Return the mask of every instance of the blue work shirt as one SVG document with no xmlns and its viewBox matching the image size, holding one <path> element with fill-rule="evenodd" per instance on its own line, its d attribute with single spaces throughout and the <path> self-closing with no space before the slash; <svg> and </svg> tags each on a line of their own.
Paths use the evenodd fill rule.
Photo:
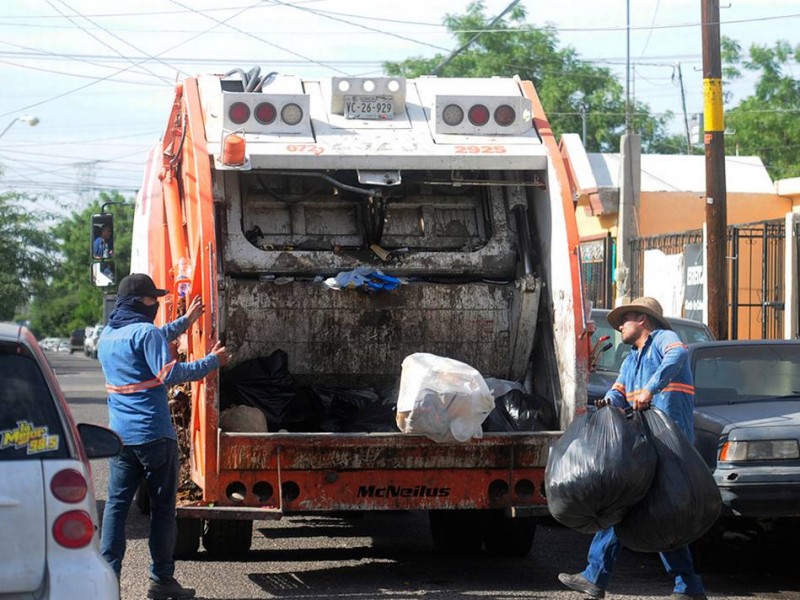
<svg viewBox="0 0 800 600">
<path fill-rule="evenodd" d="M 104 372 L 108 394 L 109 427 L 118 433 L 126 445 L 139 445 L 165 438 L 177 439 L 170 413 L 167 396 L 167 386 L 191 380 L 199 380 L 212 370 L 219 367 L 219 359 L 213 354 L 192 362 L 179 362 L 173 359 L 170 352 L 169 342 L 175 339 L 189 327 L 188 319 L 184 316 L 160 328 L 151 323 L 135 323 L 118 328 L 105 327 L 98 341 L 98 359 Z"/>
<path fill-rule="evenodd" d="M 694 391 L 693 378 L 687 358 L 688 354 L 687 349 L 676 333 L 670 330 L 658 329 L 649 335 L 641 350 L 633 347 L 623 363 L 617 379 L 605 396 L 614 407 L 627 408 L 634 402 L 639 392 L 646 389 L 653 394 L 652 406 L 656 407 L 673 419 L 691 442 L 694 437 L 693 421 Z"/>
</svg>

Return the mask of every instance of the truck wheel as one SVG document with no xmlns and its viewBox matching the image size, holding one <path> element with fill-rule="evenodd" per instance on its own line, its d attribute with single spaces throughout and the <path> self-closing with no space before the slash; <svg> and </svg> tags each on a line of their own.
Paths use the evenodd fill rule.
<svg viewBox="0 0 800 600">
<path fill-rule="evenodd" d="M 506 517 L 502 511 L 496 511 L 489 512 L 487 526 L 484 533 L 484 541 L 488 555 L 503 557 L 524 557 L 528 555 L 533 545 L 537 524 L 537 519 L 528 517 L 512 518 Z"/>
<path fill-rule="evenodd" d="M 199 548 L 203 525 L 202 519 L 190 518 L 181 518 L 176 520 L 177 530 L 175 547 L 173 555 L 175 559 L 187 559 L 195 556 Z"/>
<path fill-rule="evenodd" d="M 439 552 L 450 555 L 469 556 L 477 554 L 481 549 L 484 518 L 483 511 L 471 510 L 429 510 L 429 517 L 430 529 L 434 547 Z"/>
<path fill-rule="evenodd" d="M 253 522 L 249 520 L 219 520 L 208 520 L 203 537 L 203 546 L 211 556 L 221 558 L 229 558 L 240 557 L 246 554 L 251 547 Z"/>
<path fill-rule="evenodd" d="M 142 514 L 149 514 L 150 510 L 150 500 L 146 485 L 145 479 L 142 479 L 140 482 L 134 497 L 134 502 Z"/>
</svg>

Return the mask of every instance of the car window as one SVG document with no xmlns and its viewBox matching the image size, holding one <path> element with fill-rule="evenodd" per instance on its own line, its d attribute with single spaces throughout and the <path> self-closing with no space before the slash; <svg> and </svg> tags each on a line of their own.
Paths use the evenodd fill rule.
<svg viewBox="0 0 800 600">
<path fill-rule="evenodd" d="M 794 397 L 800 396 L 800 346 L 784 345 L 732 345 L 727 345 L 696 349 L 693 356 L 693 370 L 696 392 L 695 401 L 698 406 L 717 404 L 734 404 L 743 402 L 766 401 L 785 396 Z"/>
<path fill-rule="evenodd" d="M 599 356 L 597 363 L 597 368 L 610 371 L 619 371 L 624 360 L 630 350 L 630 345 L 623 344 L 620 332 L 612 328 L 607 319 L 605 314 L 599 313 L 593 313 L 591 318 L 595 321 L 596 332 L 592 338 L 596 340 L 603 336 L 609 336 L 609 341 L 613 344 L 611 348 Z M 671 325 L 678 336 L 685 344 L 710 341 L 714 339 L 707 327 L 702 323 L 672 321 Z"/>
<path fill-rule="evenodd" d="M 27 356 L 16 354 L 16 345 L 9 351 L 0 346 L 0 461 L 51 458 L 68 458 L 69 454 L 60 417 L 53 398 L 42 373 L 34 360 Z"/>
</svg>

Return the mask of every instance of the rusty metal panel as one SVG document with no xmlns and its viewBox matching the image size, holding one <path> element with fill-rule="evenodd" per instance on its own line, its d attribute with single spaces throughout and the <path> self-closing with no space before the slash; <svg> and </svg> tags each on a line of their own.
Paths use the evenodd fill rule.
<svg viewBox="0 0 800 600">
<path fill-rule="evenodd" d="M 280 348 L 288 353 L 290 373 L 306 381 L 348 386 L 385 383 L 398 378 L 404 357 L 416 352 L 428 352 L 462 361 L 472 366 L 484 375 L 519 380 L 524 376 L 535 331 L 535 307 L 526 299 L 533 291 L 537 299 L 540 287 L 529 281 L 504 284 L 481 282 L 450 284 L 412 282 L 393 293 L 368 294 L 353 290 L 335 291 L 319 282 L 293 280 L 287 283 L 228 277 L 225 285 L 227 345 L 236 349 L 236 361 L 267 355 Z"/>
<path fill-rule="evenodd" d="M 337 471 L 353 470 L 464 469 L 499 469 L 544 468 L 550 446 L 558 437 L 559 433 L 531 432 L 527 433 L 490 434 L 466 443 L 439 444 L 420 436 L 401 434 L 245 434 L 219 433 L 220 469 L 240 471 L 277 469 L 279 461 L 282 470 Z"/>
</svg>

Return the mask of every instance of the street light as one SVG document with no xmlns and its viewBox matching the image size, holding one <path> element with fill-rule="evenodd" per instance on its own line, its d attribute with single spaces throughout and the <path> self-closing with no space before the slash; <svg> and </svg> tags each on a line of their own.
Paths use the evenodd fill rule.
<svg viewBox="0 0 800 600">
<path fill-rule="evenodd" d="M 11 120 L 11 121 L 0 134 L 0 138 L 8 131 L 15 122 L 20 121 L 25 123 L 31 126 L 35 126 L 39 123 L 39 119 L 37 117 L 30 115 L 22 115 Z"/>
</svg>

